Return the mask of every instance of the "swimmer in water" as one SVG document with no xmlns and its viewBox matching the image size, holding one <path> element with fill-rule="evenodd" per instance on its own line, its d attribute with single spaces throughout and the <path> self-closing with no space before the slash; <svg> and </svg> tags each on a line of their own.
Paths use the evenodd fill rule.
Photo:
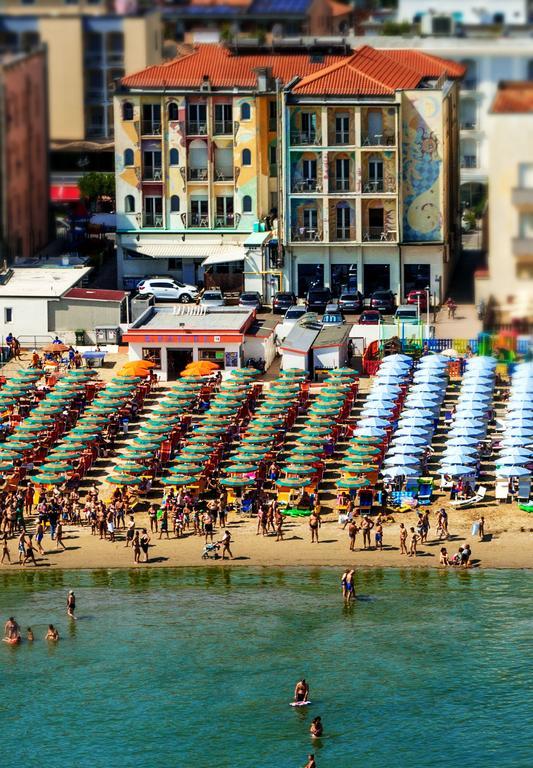
<svg viewBox="0 0 533 768">
<path fill-rule="evenodd" d="M 28 642 L 33 642 L 34 640 L 34 635 L 32 630 L 31 627 L 28 627 L 26 637 Z"/>
<path fill-rule="evenodd" d="M 297 682 L 294 692 L 294 702 L 307 702 L 309 699 L 309 686 L 303 677 L 301 680 Z"/>
<path fill-rule="evenodd" d="M 355 571 L 350 569 L 346 575 L 345 584 L 345 603 L 348 604 L 355 599 L 354 583 L 354 579 Z"/>
<path fill-rule="evenodd" d="M 70 590 L 67 597 L 67 615 L 71 618 L 75 620 L 76 618 L 74 613 L 75 609 L 76 603 L 74 592 Z"/>
<path fill-rule="evenodd" d="M 309 754 L 308 756 L 308 760 L 304 768 L 316 768 L 316 764 L 315 759 L 313 754 Z"/>
<path fill-rule="evenodd" d="M 323 726 L 320 715 L 312 719 L 310 729 L 310 733 L 312 738 L 320 738 L 323 734 Z"/>
<path fill-rule="evenodd" d="M 15 617 L 10 617 L 6 623 L 4 629 L 5 634 L 4 641 L 7 642 L 11 642 L 20 640 L 20 627 L 14 618 Z"/>
<path fill-rule="evenodd" d="M 53 642 L 57 642 L 60 638 L 59 633 L 52 623 L 51 625 L 50 623 L 47 633 L 45 637 L 45 640 Z"/>
</svg>

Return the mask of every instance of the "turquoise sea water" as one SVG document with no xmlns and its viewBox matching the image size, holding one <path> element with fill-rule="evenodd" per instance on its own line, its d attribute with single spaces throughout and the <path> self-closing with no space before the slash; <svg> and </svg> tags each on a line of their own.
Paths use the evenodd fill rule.
<svg viewBox="0 0 533 768">
<path fill-rule="evenodd" d="M 317 768 L 370 768 L 472 765 L 483 767 L 525 768 L 533 763 L 531 675 L 533 614 L 531 572 L 365 571 L 357 575 L 357 590 L 362 597 L 352 609 L 344 610 L 338 588 L 339 573 L 329 570 L 260 570 L 211 568 L 207 569 L 0 573 L 0 618 L 14 614 L 23 627 L 32 625 L 37 641 L 14 648 L 0 644 L 0 743 L 5 765 L 103 767 L 294 768 L 304 765 L 308 752 L 315 751 Z M 295 681 L 303 674 L 310 683 L 314 705 L 301 712 L 289 708 Z M 68 588 L 77 591 L 79 621 L 69 623 L 63 607 Z M 312 746 L 308 731 L 310 719 L 320 713 L 327 737 Z M 51 648 L 42 639 L 49 621 L 58 626 L 63 640 Z"/>
</svg>

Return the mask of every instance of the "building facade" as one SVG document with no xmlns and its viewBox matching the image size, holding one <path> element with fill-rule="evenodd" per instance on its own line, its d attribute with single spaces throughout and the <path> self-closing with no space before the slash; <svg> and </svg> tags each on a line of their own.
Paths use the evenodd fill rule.
<svg viewBox="0 0 533 768">
<path fill-rule="evenodd" d="M 430 56 L 400 51 L 389 54 L 367 47 L 349 55 L 244 55 L 216 45 L 203 45 L 191 55 L 124 79 L 115 101 L 119 282 L 130 289 L 143 275 L 169 273 L 186 282 L 206 281 L 206 272 L 224 289 L 224 278 L 233 268 L 241 277 L 240 287 L 261 292 L 267 301 L 275 290 L 293 289 L 302 297 L 312 284 L 330 286 L 336 293 L 351 279 L 367 294 L 380 287 L 390 288 L 401 298 L 406 290 L 424 283 L 441 294 L 457 249 L 459 231 L 457 78 L 464 72 L 462 66 Z"/>
<path fill-rule="evenodd" d="M 479 5 L 458 0 L 436 0 L 429 5 L 425 0 L 399 0 L 397 17 L 400 22 L 416 23 L 423 22 L 424 18 L 429 16 L 438 17 L 451 17 L 455 23 L 469 25 L 501 25 L 505 24 L 522 25 L 528 23 L 529 9 L 528 0 L 485 0 Z"/>
<path fill-rule="evenodd" d="M 48 158 L 48 115 L 46 73 L 46 51 L 41 48 L 27 54 L 7 54 L 0 57 L 0 263 L 6 261 L 10 264 L 32 257 L 48 243 L 49 227 L 48 187 L 49 181 Z M 31 111 L 31 121 L 27 118 Z"/>
<path fill-rule="evenodd" d="M 533 82 L 506 82 L 501 84 L 493 102 L 489 118 L 489 168 L 491 183 L 489 189 L 489 212 L 497 211 L 497 215 L 489 215 L 489 235 L 488 272 L 476 275 L 476 300 L 495 301 L 500 309 L 500 320 L 526 320 L 533 323 L 533 146 L 531 140 L 533 133 Z"/>
<path fill-rule="evenodd" d="M 368 296 L 375 290 L 392 290 L 400 303 L 410 289 L 427 287 L 441 299 L 458 249 L 459 225 L 458 185 L 458 89 L 456 80 L 464 70 L 450 62 L 408 51 L 382 52 L 367 46 L 358 49 L 350 58 L 303 79 L 283 90 L 284 142 L 281 238 L 285 246 L 285 287 L 291 286 L 301 298 L 312 286 L 328 285 L 335 296 L 352 285 Z"/>
</svg>

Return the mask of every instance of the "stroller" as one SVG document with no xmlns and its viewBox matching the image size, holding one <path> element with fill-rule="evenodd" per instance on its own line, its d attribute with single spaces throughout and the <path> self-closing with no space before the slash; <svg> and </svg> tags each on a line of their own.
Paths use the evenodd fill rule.
<svg viewBox="0 0 533 768">
<path fill-rule="evenodd" d="M 220 548 L 220 544 L 216 543 L 209 543 L 204 545 L 204 548 L 202 554 L 202 559 L 218 559 L 219 555 L 218 556 L 218 551 Z"/>
</svg>

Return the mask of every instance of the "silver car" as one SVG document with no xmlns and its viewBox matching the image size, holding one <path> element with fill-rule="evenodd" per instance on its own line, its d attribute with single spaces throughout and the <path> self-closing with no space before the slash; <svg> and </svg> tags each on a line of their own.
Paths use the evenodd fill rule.
<svg viewBox="0 0 533 768">
<path fill-rule="evenodd" d="M 225 306 L 226 302 L 222 291 L 218 290 L 205 290 L 199 302 L 201 306 L 212 307 L 220 307 Z"/>
</svg>

